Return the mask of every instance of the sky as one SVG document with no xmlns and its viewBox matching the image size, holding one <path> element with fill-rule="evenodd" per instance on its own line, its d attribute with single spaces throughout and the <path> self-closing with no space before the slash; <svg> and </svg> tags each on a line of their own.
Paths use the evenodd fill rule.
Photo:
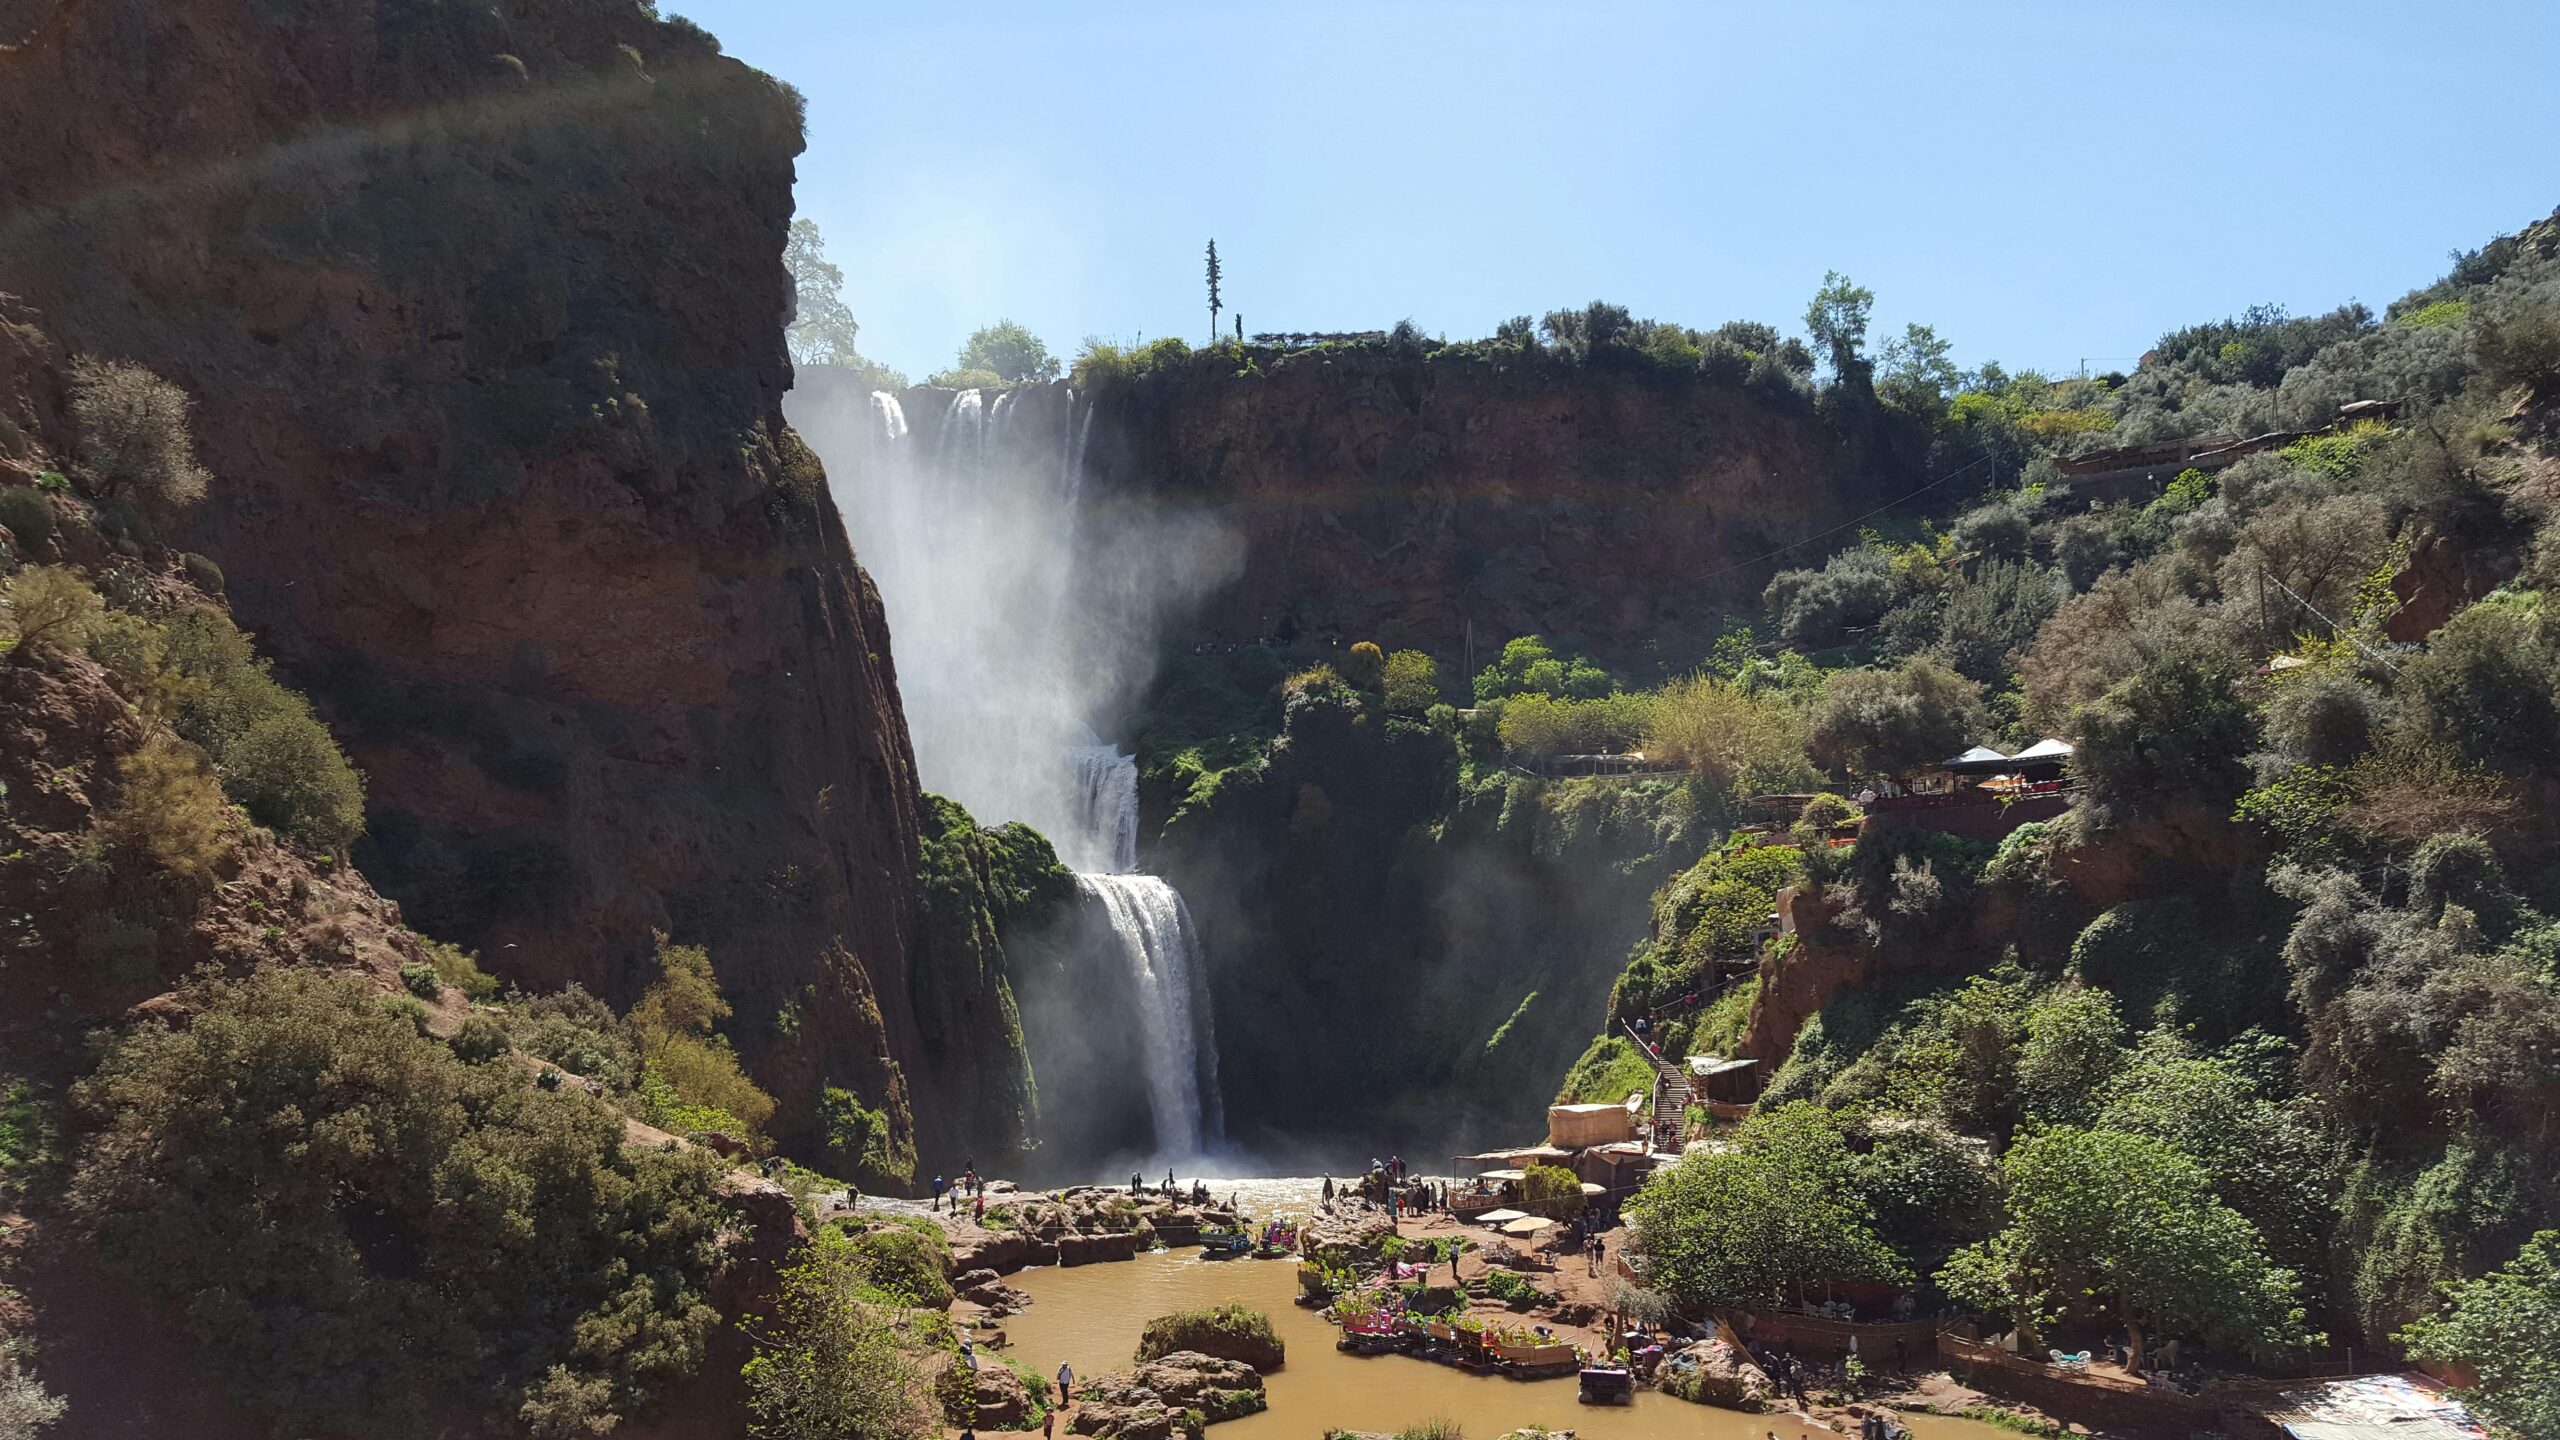
<svg viewBox="0 0 2560 1440">
<path fill-rule="evenodd" d="M 660 0 L 808 96 L 809 148 L 798 164 L 798 208 L 821 226 L 870 354 L 918 377 L 948 365 L 971 328 L 1011 317 L 1068 359 L 1084 339 L 1206 338 L 1203 246 L 1217 240 L 1229 313 L 1252 331 L 1379 329 L 1405 318 L 1452 339 L 1488 335 L 1502 319 L 1605 298 L 1646 317 L 1698 326 L 1755 318 L 1799 334 L 1806 302 L 1832 269 L 1874 290 L 1878 337 L 1922 321 L 1953 343 L 1956 360 L 2058 372 L 2126 366 L 2164 331 L 2270 301 L 2310 314 L 2356 298 L 2379 307 L 2444 272 L 2447 258 L 2560 207 L 2560 146 L 2551 142 L 2560 6 L 2541 0 L 1932 3 L 1433 0 L 852 4 L 813 0 Z"/>
</svg>

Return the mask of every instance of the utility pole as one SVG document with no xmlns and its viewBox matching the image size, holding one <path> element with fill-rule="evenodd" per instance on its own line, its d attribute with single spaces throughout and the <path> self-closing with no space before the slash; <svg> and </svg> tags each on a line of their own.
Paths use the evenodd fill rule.
<svg viewBox="0 0 2560 1440">
<path fill-rule="evenodd" d="M 1209 310 L 1211 317 L 1210 343 L 1213 347 L 1218 339 L 1218 319 L 1222 306 L 1220 290 L 1221 269 L 1213 237 L 1208 243 L 1206 268 Z"/>
</svg>

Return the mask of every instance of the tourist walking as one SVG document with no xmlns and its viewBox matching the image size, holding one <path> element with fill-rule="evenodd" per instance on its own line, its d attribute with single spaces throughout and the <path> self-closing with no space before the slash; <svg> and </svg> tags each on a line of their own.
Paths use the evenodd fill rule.
<svg viewBox="0 0 2560 1440">
<path fill-rule="evenodd" d="M 1589 1274 L 1595 1277 L 1601 1273 L 1604 1259 L 1605 1243 L 1595 1237 L 1590 1246 L 1589 1253 Z"/>
<path fill-rule="evenodd" d="M 1062 1362 L 1056 1373 L 1060 1404 L 1064 1405 L 1070 1402 L 1072 1397 L 1072 1384 L 1074 1376 L 1071 1364 Z"/>
<path fill-rule="evenodd" d="M 946 1187 L 946 1183 L 943 1177 L 937 1174 L 931 1180 L 931 1208 L 935 1213 L 939 1213 L 941 1209 L 941 1200 Z"/>
</svg>

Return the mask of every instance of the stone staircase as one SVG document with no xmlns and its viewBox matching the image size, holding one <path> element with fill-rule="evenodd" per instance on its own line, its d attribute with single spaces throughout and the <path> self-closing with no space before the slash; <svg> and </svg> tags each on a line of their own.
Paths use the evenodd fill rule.
<svg viewBox="0 0 2560 1440">
<path fill-rule="evenodd" d="M 1696 1100 L 1696 1094 L 1682 1063 L 1660 1056 L 1631 1025 L 1624 1025 L 1628 1037 L 1650 1061 L 1655 1072 L 1651 1112 L 1653 1132 L 1647 1139 L 1658 1142 L 1666 1133 L 1675 1147 L 1688 1109 Z"/>
</svg>

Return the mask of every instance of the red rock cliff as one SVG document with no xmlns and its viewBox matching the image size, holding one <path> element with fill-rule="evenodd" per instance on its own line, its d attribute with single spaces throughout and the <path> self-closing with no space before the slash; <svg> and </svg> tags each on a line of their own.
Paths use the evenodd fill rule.
<svg viewBox="0 0 2560 1440">
<path fill-rule="evenodd" d="M 74 349 L 145 362 L 197 396 L 199 444 L 221 487 L 183 540 L 221 563 L 236 612 L 315 700 L 369 777 L 373 806 L 358 862 L 423 930 L 482 948 L 492 970 L 536 987 L 579 982 L 628 1000 L 658 928 L 709 946 L 738 1006 L 741 1049 L 782 1103 L 786 1139 L 832 1082 L 903 1114 L 908 1070 L 920 1135 L 959 1145 L 933 1078 L 977 1064 L 965 1036 L 928 1045 L 909 1004 L 919 795 L 878 598 L 848 548 L 816 463 L 780 420 L 789 282 L 780 261 L 800 133 L 795 96 L 628 0 L 448 5 L 422 0 L 72 0 L 0 59 L 0 289 L 27 296 Z"/>
<path fill-rule="evenodd" d="M 1776 562 L 1767 553 L 1836 526 L 1870 504 L 1869 466 L 1799 398 L 1720 379 L 1548 361 L 1426 360 L 1356 353 L 1293 356 L 1250 374 L 1201 360 L 1103 389 L 1087 459 L 1093 484 L 1130 502 L 1210 512 L 1242 539 L 1242 570 L 1197 623 L 1198 638 L 1213 642 L 1321 638 L 1415 646 L 1482 665 L 1511 636 L 1572 634 L 1620 663 L 1642 660 L 1648 643 L 1708 630 L 1730 611 L 1751 612 Z"/>
</svg>

